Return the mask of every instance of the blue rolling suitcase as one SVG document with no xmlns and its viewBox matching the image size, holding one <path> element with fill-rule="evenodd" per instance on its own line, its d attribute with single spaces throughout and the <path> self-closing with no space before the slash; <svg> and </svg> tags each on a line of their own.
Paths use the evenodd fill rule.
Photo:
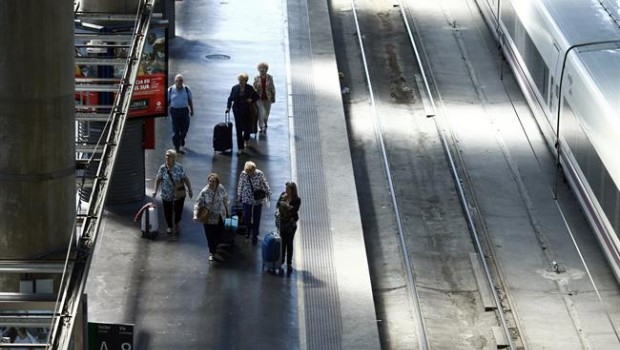
<svg viewBox="0 0 620 350">
<path fill-rule="evenodd" d="M 266 265 L 269 271 L 278 270 L 280 269 L 281 255 L 281 247 L 282 243 L 280 235 L 271 231 L 270 233 L 266 234 L 262 242 L 262 258 L 263 264 L 262 266 L 264 271 Z"/>
<path fill-rule="evenodd" d="M 228 244 L 232 247 L 234 247 L 235 240 L 238 228 L 238 223 L 239 221 L 237 215 L 232 215 L 234 216 L 224 219 L 224 229 L 220 238 L 219 243 L 222 244 Z"/>
<path fill-rule="evenodd" d="M 225 219 L 224 223 L 225 227 L 225 230 L 235 233 L 238 229 L 239 223 L 239 219 L 237 215 L 234 215 L 230 217 Z"/>
</svg>

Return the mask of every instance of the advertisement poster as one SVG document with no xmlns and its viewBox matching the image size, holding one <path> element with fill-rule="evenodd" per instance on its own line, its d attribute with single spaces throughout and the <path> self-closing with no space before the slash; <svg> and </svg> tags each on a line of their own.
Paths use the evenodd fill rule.
<svg viewBox="0 0 620 350">
<path fill-rule="evenodd" d="M 152 117 L 165 116 L 167 112 L 167 81 L 168 59 L 167 30 L 164 26 L 149 29 L 145 42 L 137 76 L 134 87 L 128 117 Z M 113 83 L 118 84 L 125 70 L 124 66 L 81 65 L 76 65 L 75 75 L 77 91 L 75 97 L 78 107 L 78 111 L 87 112 L 109 113 L 109 106 L 113 103 L 115 92 L 79 89 L 79 85 L 92 86 L 103 85 Z M 88 57 L 105 58 L 110 57 L 127 58 L 128 49 L 124 47 L 120 48 L 113 45 L 128 45 L 128 42 L 115 42 L 108 40 L 86 40 L 82 42 L 76 42 L 76 57 Z M 103 34 L 100 38 L 106 38 Z M 85 106 L 81 109 L 79 105 Z"/>
<path fill-rule="evenodd" d="M 133 91 L 132 100 L 129 115 L 131 117 L 146 117 L 165 116 L 167 113 L 167 84 L 168 48 L 166 40 L 167 35 L 166 28 L 151 28 L 148 32 L 141 60 L 138 74 Z"/>
</svg>

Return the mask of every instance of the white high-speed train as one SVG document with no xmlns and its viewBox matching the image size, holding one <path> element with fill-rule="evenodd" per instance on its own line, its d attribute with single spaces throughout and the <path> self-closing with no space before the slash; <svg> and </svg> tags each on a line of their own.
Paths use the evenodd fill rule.
<svg viewBox="0 0 620 350">
<path fill-rule="evenodd" d="M 566 176 L 597 235 L 618 280 L 620 281 L 620 166 L 620 6 L 617 0 L 476 0 L 488 24 L 493 30 L 524 92 L 549 145 L 556 150 Z"/>
</svg>

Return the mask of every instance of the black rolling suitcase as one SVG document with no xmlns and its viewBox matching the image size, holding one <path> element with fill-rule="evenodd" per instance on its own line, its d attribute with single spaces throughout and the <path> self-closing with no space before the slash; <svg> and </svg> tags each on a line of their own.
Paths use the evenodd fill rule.
<svg viewBox="0 0 620 350">
<path fill-rule="evenodd" d="M 215 151 L 224 152 L 228 150 L 232 150 L 233 145 L 232 138 L 232 131 L 233 125 L 230 121 L 230 117 L 229 113 L 225 113 L 225 121 L 219 123 L 214 127 L 213 140 L 213 147 Z"/>
<path fill-rule="evenodd" d="M 259 116 L 258 107 L 256 103 L 257 102 L 252 102 L 249 106 L 250 111 L 249 115 L 248 132 L 251 134 L 258 134 L 258 114 Z"/>
<path fill-rule="evenodd" d="M 248 231 L 248 229 L 244 222 L 244 214 L 243 205 L 239 203 L 236 203 L 232 205 L 231 210 L 231 215 L 233 216 L 237 216 L 238 218 L 238 226 L 236 232 L 240 235 L 245 235 Z"/>
</svg>

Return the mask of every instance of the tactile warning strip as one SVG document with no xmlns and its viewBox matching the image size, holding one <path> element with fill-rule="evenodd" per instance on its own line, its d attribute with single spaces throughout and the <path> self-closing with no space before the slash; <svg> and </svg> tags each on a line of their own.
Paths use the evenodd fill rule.
<svg viewBox="0 0 620 350">
<path fill-rule="evenodd" d="M 303 219 L 301 223 L 303 233 L 296 239 L 301 240 L 301 248 L 303 252 L 303 261 L 302 282 L 304 286 L 305 330 L 308 349 L 341 349 L 342 325 L 337 278 L 334 266 L 332 238 L 330 234 L 328 209 L 327 190 L 324 179 L 321 146 L 321 138 L 313 73 L 312 56 L 307 1 L 288 1 L 290 60 L 292 77 L 291 90 L 294 114 L 296 162 L 299 191 L 303 201 Z"/>
</svg>

